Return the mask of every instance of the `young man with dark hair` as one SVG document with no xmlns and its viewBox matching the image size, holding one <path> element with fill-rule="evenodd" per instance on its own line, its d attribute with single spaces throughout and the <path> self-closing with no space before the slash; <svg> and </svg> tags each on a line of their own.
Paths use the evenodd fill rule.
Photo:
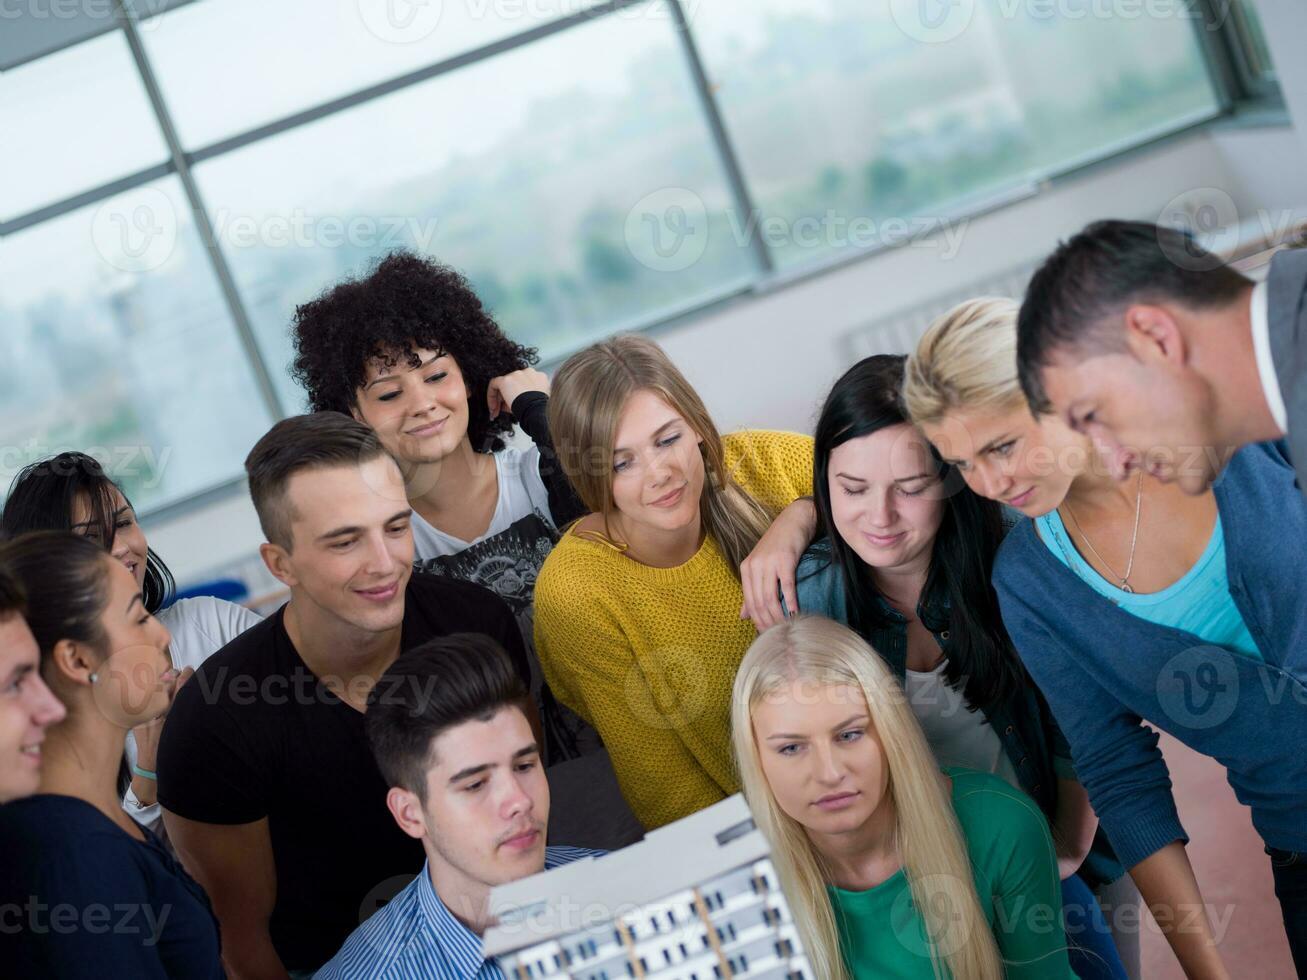
<svg viewBox="0 0 1307 980">
<path fill-rule="evenodd" d="M 401 250 L 385 257 L 364 276 L 339 283 L 296 310 L 293 332 L 296 355 L 293 370 L 315 410 L 347 413 L 369 426 L 402 469 L 419 569 L 483 585 L 500 595 L 516 614 L 532 668 L 531 694 L 539 705 L 544 735 L 542 749 L 559 804 L 555 809 L 555 837 L 613 848 L 640 838 L 642 830 L 622 797 L 609 759 L 595 730 L 551 695 L 532 649 L 534 584 L 539 570 L 565 526 L 586 512 L 556 459 L 547 424 L 548 378 L 533 368 L 537 353 L 507 338 L 464 277 L 451 267 Z M 528 448 L 504 445 L 515 419 L 534 444 Z"/>
<path fill-rule="evenodd" d="M 389 881 L 408 879 L 421 863 L 421 847 L 397 829 L 384 808 L 387 787 L 365 743 L 364 713 L 373 684 L 404 650 L 449 633 L 482 632 L 507 649 L 521 678 L 528 670 L 516 622 L 501 599 L 475 585 L 414 572 L 410 513 L 398 467 L 367 426 L 336 412 L 281 420 L 256 445 L 245 462 L 253 501 L 267 540 L 260 552 L 271 573 L 290 588 L 291 598 L 281 609 L 210 657 L 176 698 L 163 734 L 158 761 L 159 795 L 168 832 L 186 866 L 207 890 L 222 927 L 224 961 L 233 976 L 274 977 L 315 969 L 333 954 Z"/>
<path fill-rule="evenodd" d="M 0 566 L 0 804 L 31 795 L 38 790 L 41 772 L 41 747 L 46 729 L 62 720 L 66 714 L 64 706 L 48 688 L 41 676 L 39 649 L 25 618 L 26 598 L 20 583 L 4 568 Z"/>
<path fill-rule="evenodd" d="M 1273 256 L 1266 282 L 1255 283 L 1208 252 L 1185 232 L 1152 224 L 1112 220 L 1094 223 L 1058 247 L 1031 279 L 1018 320 L 1018 359 L 1021 384 L 1035 411 L 1055 412 L 1074 428 L 1093 436 L 1120 477 L 1138 466 L 1194 495 L 1205 491 L 1240 446 L 1287 437 L 1300 488 L 1307 496 L 1307 249 L 1286 249 Z"/>
<path fill-rule="evenodd" d="M 370 695 L 366 727 L 376 761 L 390 788 L 385 802 L 401 831 L 420 842 L 428 860 L 423 870 L 405 889 L 350 936 L 338 954 L 317 975 L 318 980 L 485 980 L 504 977 L 498 965 L 484 957 L 481 938 L 490 921 L 488 898 L 492 887 L 599 852 L 545 845 L 550 799 L 537 741 L 520 707 L 525 691 L 516 672 L 492 640 L 469 633 L 433 640 L 402 655 L 382 676 Z"/>
<path fill-rule="evenodd" d="M 1147 902 L 1177 907 L 1198 893 L 1171 798 L 1165 764 L 1139 725 L 1150 722 L 1220 762 L 1265 843 L 1292 955 L 1300 975 L 1307 976 L 1307 813 L 1302 809 L 1303 707 L 1284 691 L 1301 689 L 1307 674 L 1307 604 L 1304 600 L 1304 499 L 1307 471 L 1307 250 L 1285 250 L 1273 257 L 1267 281 L 1256 285 L 1176 230 L 1141 223 L 1101 221 L 1060 246 L 1032 279 L 1018 319 L 1018 373 L 1032 410 L 1053 411 L 1074 428 L 1092 437 L 1118 477 L 1141 468 L 1191 495 L 1183 508 L 1148 495 L 1141 475 L 1075 515 L 1068 503 L 1040 535 L 1010 535 L 994 569 L 1007 626 L 1033 673 L 1043 663 L 1048 697 L 1076 751 L 1076 764 L 1099 810 L 1137 854 L 1126 863 Z M 1143 604 L 1132 604 L 1131 587 L 1100 583 L 1102 571 L 1069 571 L 1093 557 L 1107 570 L 1154 566 Z M 1205 930 L 1171 929 L 1167 937 L 1186 968 L 1214 962 Z M 1093 587 L 1055 591 L 1059 574 Z M 1293 466 L 1279 439 L 1289 433 Z M 1078 540 L 1060 522 L 1067 514 Z M 1070 544 L 1056 545 L 1060 527 Z"/>
</svg>

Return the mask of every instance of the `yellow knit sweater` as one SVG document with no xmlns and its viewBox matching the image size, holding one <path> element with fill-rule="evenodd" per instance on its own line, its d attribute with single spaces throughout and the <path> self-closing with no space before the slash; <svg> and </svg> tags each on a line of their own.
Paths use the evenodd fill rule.
<svg viewBox="0 0 1307 980">
<path fill-rule="evenodd" d="M 609 751 L 624 797 L 647 830 L 695 812 L 739 790 L 729 735 L 730 698 L 735 673 L 756 632 L 751 621 L 738 618 L 743 596 L 740 583 L 710 534 L 688 562 L 673 568 L 655 568 L 638 563 L 608 544 L 575 534 L 574 528 L 565 533 L 541 567 L 535 589 L 535 643 L 546 679 L 556 696 L 596 728 Z M 778 512 L 798 497 L 812 494 L 813 444 L 809 437 L 786 432 L 744 431 L 723 437 L 725 464 L 735 480 L 769 510 Z"/>
</svg>

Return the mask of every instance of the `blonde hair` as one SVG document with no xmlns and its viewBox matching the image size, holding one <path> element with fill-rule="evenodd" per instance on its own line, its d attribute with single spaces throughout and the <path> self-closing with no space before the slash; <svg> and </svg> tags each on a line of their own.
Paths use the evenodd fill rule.
<svg viewBox="0 0 1307 980">
<path fill-rule="evenodd" d="M 1007 298 L 983 297 L 962 302 L 937 319 L 925 332 L 906 364 L 902 399 L 913 424 L 938 424 L 949 411 L 974 408 L 1004 410 L 1027 406 L 1019 383 L 1016 351 L 1018 302 Z"/>
<path fill-rule="evenodd" d="M 825 618 L 804 616 L 778 624 L 760 635 L 748 650 L 735 679 L 732 707 L 733 746 L 743 790 L 756 822 L 773 848 L 772 858 L 816 976 L 825 980 L 849 980 L 849 970 L 841 950 L 826 866 L 801 823 L 782 811 L 765 777 L 752 724 L 753 709 L 763 698 L 794 681 L 857 688 L 864 696 L 890 772 L 887 791 L 897 811 L 896 845 L 914 902 L 923 921 L 935 977 L 999 980 L 1004 976 L 997 945 L 982 910 L 963 836 L 937 763 L 902 690 L 878 654 L 851 629 Z"/>
<path fill-rule="evenodd" d="M 606 538 L 621 547 L 610 530 L 610 518 L 616 507 L 612 492 L 615 438 L 621 414 L 630 396 L 641 389 L 655 393 L 684 419 L 700 440 L 705 469 L 705 479 L 699 508 L 705 532 L 711 535 L 738 577 L 740 565 L 756 545 L 774 516 L 732 479 L 726 470 L 721 437 L 699 395 L 656 343 L 638 335 L 619 335 L 586 348 L 568 359 L 554 377 L 548 411 L 550 430 L 562 466 L 586 508 L 602 516 Z"/>
</svg>

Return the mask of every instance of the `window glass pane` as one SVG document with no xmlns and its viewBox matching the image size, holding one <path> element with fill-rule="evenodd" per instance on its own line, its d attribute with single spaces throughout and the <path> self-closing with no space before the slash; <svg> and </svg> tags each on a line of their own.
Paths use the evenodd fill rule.
<svg viewBox="0 0 1307 980">
<path fill-rule="evenodd" d="M 596 0 L 266 0 L 201 0 L 142 23 L 142 34 L 184 144 L 192 149 L 536 26 L 595 5 Z"/>
<path fill-rule="evenodd" d="M 281 367 L 291 358 L 287 327 L 295 307 L 343 276 L 358 273 L 373 258 L 407 244 L 467 273 L 503 327 L 521 342 L 539 346 L 544 357 L 564 353 L 596 337 L 702 301 L 754 276 L 753 256 L 727 229 L 728 191 L 671 22 L 661 17 L 606 17 L 202 164 L 195 171 L 216 229 L 272 366 Z"/>
<path fill-rule="evenodd" d="M 125 175 L 165 161 L 169 156 L 122 33 L 115 31 L 0 74 L 0 135 L 6 148 L 0 152 L 0 220 L 7 220 Z"/>
<path fill-rule="evenodd" d="M 1059 3 L 936 3 L 913 0 L 715 0 L 691 6 L 691 20 L 755 201 L 765 215 L 776 219 L 766 236 L 780 263 L 799 263 L 852 246 L 900 240 L 923 225 L 902 219 L 957 213 L 967 196 L 988 195 L 1214 113 L 1218 108 L 1187 3 L 1105 5 L 1097 0 L 1063 0 Z M 1119 7 L 1121 16 L 1102 16 Z"/>
<path fill-rule="evenodd" d="M 270 423 L 259 398 L 198 237 L 189 219 L 177 179 L 168 178 L 0 239 L 0 479 L 5 487 L 21 466 L 60 450 L 77 449 L 99 457 L 140 509 L 163 504 L 240 475 L 245 454 Z"/>
</svg>

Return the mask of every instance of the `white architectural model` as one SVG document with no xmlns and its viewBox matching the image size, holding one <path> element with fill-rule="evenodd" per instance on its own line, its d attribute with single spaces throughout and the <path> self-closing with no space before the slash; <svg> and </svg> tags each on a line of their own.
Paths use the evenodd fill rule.
<svg viewBox="0 0 1307 980">
<path fill-rule="evenodd" d="M 498 957 L 506 975 L 514 980 L 645 978 L 649 980 L 716 980 L 735 977 L 762 980 L 812 980 L 812 974 L 770 860 L 768 843 L 756 828 L 743 798 L 738 795 L 647 835 L 644 841 L 608 855 L 579 861 L 493 889 L 489 906 L 501 922 L 485 935 L 485 953 Z"/>
</svg>

